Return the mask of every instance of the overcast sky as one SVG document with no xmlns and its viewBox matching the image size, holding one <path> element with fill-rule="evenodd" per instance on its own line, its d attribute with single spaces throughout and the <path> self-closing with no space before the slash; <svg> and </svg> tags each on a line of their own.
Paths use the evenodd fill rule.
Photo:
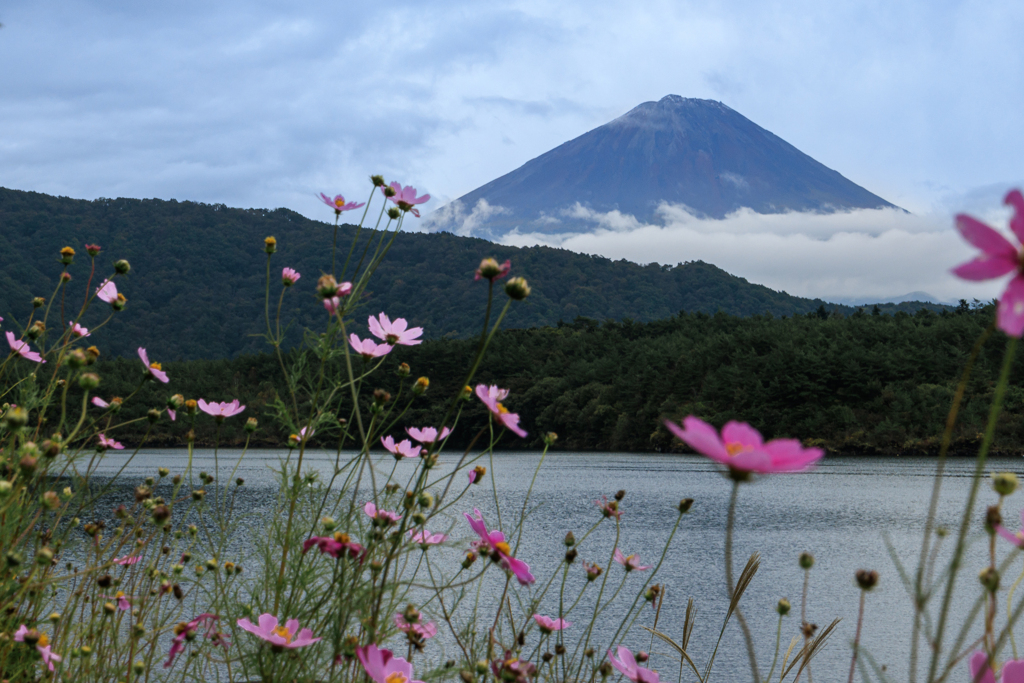
<svg viewBox="0 0 1024 683">
<path fill-rule="evenodd" d="M 944 275 L 946 268 L 971 255 L 950 233 L 952 211 L 965 208 L 999 221 L 998 201 L 1007 187 L 1024 179 L 1024 40 L 1024 3 L 1007 0 L 990 2 L 831 0 L 656 2 L 470 2 L 302 3 L 181 1 L 164 3 L 5 0 L 0 15 L 0 186 L 78 197 L 155 197 L 270 208 L 284 206 L 326 220 L 313 194 L 322 190 L 364 200 L 370 173 L 380 173 L 434 195 L 430 210 L 647 101 L 671 93 L 719 100 L 855 182 L 914 213 L 913 225 L 867 215 L 821 224 L 796 215 L 790 223 L 740 216 L 723 225 L 684 229 L 669 209 L 661 226 L 609 227 L 603 234 L 563 242 L 570 249 L 638 260 L 683 261 L 701 257 L 749 279 L 800 294 L 829 296 L 894 295 L 921 288 L 943 298 L 992 294 L 992 288 L 965 288 Z M 824 270 L 798 267 L 810 259 Z"/>
</svg>

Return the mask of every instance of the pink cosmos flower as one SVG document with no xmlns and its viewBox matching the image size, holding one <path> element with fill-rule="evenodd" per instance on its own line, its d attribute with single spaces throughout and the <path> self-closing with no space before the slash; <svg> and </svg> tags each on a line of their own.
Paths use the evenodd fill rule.
<svg viewBox="0 0 1024 683">
<path fill-rule="evenodd" d="M 122 591 L 118 591 L 114 596 L 101 595 L 105 599 L 117 601 L 117 608 L 122 611 L 127 611 L 131 609 L 131 604 L 128 597 Z"/>
<path fill-rule="evenodd" d="M 638 666 L 632 652 L 627 648 L 623 646 L 617 647 L 617 656 L 612 654 L 612 650 L 608 649 L 608 658 L 610 663 L 627 678 L 634 683 L 659 683 L 659 677 L 657 673 L 645 668 Z"/>
<path fill-rule="evenodd" d="M 607 496 L 602 496 L 601 500 L 593 500 L 594 504 L 601 508 L 602 512 L 605 517 L 614 517 L 619 520 L 624 512 L 618 509 L 618 501 L 608 501 Z"/>
<path fill-rule="evenodd" d="M 140 555 L 132 556 L 131 555 L 118 558 L 114 559 L 112 563 L 123 566 L 130 566 L 138 563 L 142 559 Z"/>
<path fill-rule="evenodd" d="M 404 458 L 411 458 L 418 457 L 421 451 L 420 447 L 414 445 L 407 439 L 401 441 L 396 444 L 393 438 L 390 436 L 382 437 L 381 442 L 385 449 L 392 453 L 397 460 Z"/>
<path fill-rule="evenodd" d="M 439 544 L 447 540 L 448 536 L 444 534 L 432 534 L 429 530 L 423 529 L 418 531 L 411 528 L 408 533 L 410 536 L 412 541 L 421 545 L 424 546 Z"/>
<path fill-rule="evenodd" d="M 348 296 L 351 292 L 353 287 L 351 282 L 344 282 L 339 285 L 337 296 L 325 298 L 323 301 L 323 305 L 330 315 L 336 315 L 341 306 L 341 297 Z"/>
<path fill-rule="evenodd" d="M 776 439 L 765 443 L 760 433 L 748 424 L 730 421 L 722 428 L 721 437 L 712 426 L 692 415 L 683 420 L 684 429 L 668 420 L 664 425 L 677 437 L 696 451 L 734 470 L 759 473 L 794 472 L 806 470 L 824 455 L 820 448 L 803 448 L 797 439 Z"/>
<path fill-rule="evenodd" d="M 424 623 L 420 622 L 411 623 L 407 621 L 404 615 L 397 612 L 394 616 L 394 622 L 397 628 L 405 633 L 414 633 L 424 640 L 434 637 L 438 631 L 436 625 L 432 622 L 428 622 Z"/>
<path fill-rule="evenodd" d="M 40 634 L 36 647 L 42 658 L 44 665 L 47 666 L 50 672 L 55 672 L 54 662 L 61 663 L 62 657 L 52 653 L 48 638 L 45 634 Z M 23 623 L 15 632 L 14 639 L 17 642 L 24 642 L 26 634 L 30 631 Z"/>
<path fill-rule="evenodd" d="M 346 203 L 345 198 L 339 194 L 332 198 L 320 192 L 320 200 L 335 210 L 336 216 L 343 212 L 363 207 L 365 203 L 350 202 Z"/>
<path fill-rule="evenodd" d="M 377 317 L 371 316 L 368 319 L 369 330 L 371 334 L 391 345 L 417 345 L 423 342 L 417 338 L 422 335 L 423 329 L 419 327 L 407 329 L 408 322 L 403 318 L 398 318 L 392 322 L 386 314 L 382 312 Z"/>
<path fill-rule="evenodd" d="M 614 552 L 614 557 L 615 561 L 623 565 L 627 572 L 634 570 L 643 571 L 652 567 L 649 565 L 639 565 L 639 558 L 637 554 L 626 556 L 617 547 Z"/>
<path fill-rule="evenodd" d="M 168 668 L 172 665 L 177 654 L 183 650 L 186 641 L 193 638 L 201 623 L 205 621 L 207 625 L 205 637 L 212 640 L 214 645 L 222 646 L 226 651 L 229 647 L 230 642 L 226 635 L 216 631 L 214 627 L 219 617 L 209 613 L 203 613 L 188 623 L 182 623 L 175 627 L 174 631 L 176 635 L 173 639 L 168 658 L 162 667 Z"/>
<path fill-rule="evenodd" d="M 330 555 L 338 559 L 346 553 L 352 558 L 358 558 L 363 552 L 363 547 L 358 543 L 351 541 L 347 534 L 338 532 L 332 537 L 328 536 L 322 537 L 312 537 L 304 542 L 303 549 L 304 555 L 312 546 L 317 546 L 321 553 Z"/>
<path fill-rule="evenodd" d="M 419 211 L 413 206 L 424 203 L 430 199 L 429 193 L 417 198 L 415 188 L 411 186 L 407 186 L 403 187 L 400 183 L 393 181 L 389 186 L 395 191 L 395 195 L 388 198 L 403 211 L 411 212 L 415 217 L 420 217 Z"/>
<path fill-rule="evenodd" d="M 512 557 L 510 545 L 505 541 L 505 535 L 500 531 L 488 532 L 486 524 L 479 510 L 474 508 L 474 515 L 464 513 L 472 529 L 477 533 L 481 540 L 481 544 L 492 551 L 498 553 L 502 567 L 514 574 L 521 585 L 529 585 L 535 582 L 535 577 L 530 573 L 529 564 Z"/>
<path fill-rule="evenodd" d="M 372 501 L 366 503 L 364 507 L 364 512 L 370 517 L 375 520 L 378 520 L 384 523 L 384 525 L 389 525 L 395 523 L 401 518 L 400 514 L 382 509 L 378 510 Z"/>
<path fill-rule="evenodd" d="M 500 266 L 494 259 L 484 259 L 476 270 L 474 280 L 477 281 L 483 279 L 495 280 L 503 278 L 510 272 L 511 266 L 510 260 L 506 259 Z M 486 266 L 489 269 L 497 269 L 492 277 L 488 277 L 484 275 L 483 270 Z"/>
<path fill-rule="evenodd" d="M 518 683 L 524 683 L 534 678 L 537 672 L 536 666 L 530 662 L 519 658 L 516 654 L 509 650 L 505 650 L 503 657 L 496 657 L 491 662 L 490 668 L 496 680 L 501 681 L 514 681 Z"/>
<path fill-rule="evenodd" d="M 244 617 L 236 621 L 238 626 L 270 643 L 274 646 L 280 648 L 294 649 L 307 646 L 320 641 L 322 638 L 312 638 L 312 633 L 309 628 L 299 629 L 300 623 L 294 619 L 287 621 L 284 626 L 279 625 L 278 618 L 268 613 L 264 613 L 259 617 L 257 626 Z"/>
<path fill-rule="evenodd" d="M 300 273 L 291 268 L 286 267 L 282 271 L 282 284 L 289 287 L 295 284 L 301 277 Z"/>
<path fill-rule="evenodd" d="M 12 353 L 16 354 L 28 360 L 39 363 L 46 363 L 38 352 L 31 351 L 29 344 L 24 341 L 16 339 L 15 335 L 10 330 L 5 333 Z"/>
<path fill-rule="evenodd" d="M 532 617 L 538 625 L 542 633 L 546 634 L 550 634 L 555 631 L 562 630 L 572 625 L 572 623 L 560 618 L 555 619 L 535 613 Z"/>
<path fill-rule="evenodd" d="M 1015 246 L 994 229 L 972 217 L 965 214 L 958 214 L 956 218 L 956 227 L 968 242 L 982 250 L 981 254 L 973 260 L 955 268 L 952 272 L 963 279 L 974 281 L 993 279 L 1010 273 L 1014 273 L 999 302 L 997 313 L 997 326 L 1008 335 L 1019 338 L 1024 334 L 1024 249 Z M 1019 241 L 1024 242 L 1024 196 L 1015 188 L 1005 196 L 1004 203 L 1013 207 L 1014 215 L 1010 222 L 1010 228 Z"/>
<path fill-rule="evenodd" d="M 448 428 L 444 426 L 439 434 L 437 429 L 432 427 L 416 428 L 406 428 L 407 433 L 415 440 L 424 445 L 431 445 L 446 438 L 452 431 Z"/>
<path fill-rule="evenodd" d="M 236 415 L 244 411 L 246 406 L 240 404 L 236 398 L 231 403 L 223 402 L 207 402 L 202 398 L 198 400 L 198 406 L 201 411 L 215 417 L 219 423 L 225 418 Z"/>
<path fill-rule="evenodd" d="M 163 383 L 168 383 L 169 379 L 166 373 L 163 371 L 160 363 L 150 363 L 145 348 L 139 347 L 137 351 L 140 358 L 144 364 L 148 376 Z"/>
<path fill-rule="evenodd" d="M 507 410 L 501 402 L 508 396 L 508 390 L 499 388 L 495 385 L 487 386 L 479 383 L 476 388 L 475 393 L 488 408 L 498 422 L 511 431 L 521 437 L 526 437 L 528 433 L 519 427 L 520 416 Z"/>
<path fill-rule="evenodd" d="M 385 344 L 377 344 L 371 340 L 367 339 L 361 341 L 355 333 L 351 333 L 349 341 L 353 349 L 367 360 L 386 355 L 392 350 L 392 346 Z"/>
<path fill-rule="evenodd" d="M 972 683 L 995 683 L 995 677 L 992 668 L 988 666 L 988 657 L 984 651 L 977 651 L 971 655 L 969 662 Z M 1001 679 L 1001 683 L 1024 683 L 1024 660 L 1010 660 L 1003 665 Z M 979 671 L 985 670 L 979 678 Z"/>
<path fill-rule="evenodd" d="M 85 328 L 78 324 L 73 321 L 69 321 L 68 324 L 71 329 L 71 333 L 74 337 L 78 338 L 82 338 L 86 337 L 91 336 L 87 328 Z"/>
<path fill-rule="evenodd" d="M 114 304 L 118 299 L 118 292 L 115 283 L 107 278 L 97 289 L 96 292 L 96 297 L 108 304 Z"/>
<path fill-rule="evenodd" d="M 102 433 L 98 433 L 98 447 L 104 450 L 111 448 L 118 450 L 124 449 L 124 447 L 121 443 L 107 437 Z"/>
<path fill-rule="evenodd" d="M 373 644 L 357 648 L 356 653 L 368 676 L 376 683 L 424 683 L 413 678 L 412 665 L 403 658 L 394 657 L 392 651 L 379 648 Z"/>
<path fill-rule="evenodd" d="M 171 408 L 167 408 L 167 413 L 172 421 L 176 421 L 176 412 L 175 410 Z"/>
</svg>

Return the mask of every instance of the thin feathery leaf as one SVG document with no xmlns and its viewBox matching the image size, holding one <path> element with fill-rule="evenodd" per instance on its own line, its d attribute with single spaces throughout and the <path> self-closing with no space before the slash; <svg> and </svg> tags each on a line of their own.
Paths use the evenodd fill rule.
<svg viewBox="0 0 1024 683">
<path fill-rule="evenodd" d="M 703 679 L 695 664 L 683 647 L 674 641 L 666 634 L 646 626 L 641 626 L 646 630 L 672 647 L 676 652 L 691 668 L 701 683 L 703 683 Z"/>
</svg>

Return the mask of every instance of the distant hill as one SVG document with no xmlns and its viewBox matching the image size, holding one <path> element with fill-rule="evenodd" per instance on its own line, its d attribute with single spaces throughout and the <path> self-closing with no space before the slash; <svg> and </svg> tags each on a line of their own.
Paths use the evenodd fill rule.
<svg viewBox="0 0 1024 683">
<path fill-rule="evenodd" d="M 225 206 L 151 199 L 102 199 L 87 201 L 0 188 L 0 312 L 5 330 L 27 321 L 33 296 L 50 297 L 60 270 L 58 250 L 68 244 L 77 250 L 64 318 L 77 308 L 89 271 L 83 245 L 88 242 L 104 247 L 96 262 L 109 273 L 114 259 L 127 258 L 133 269 L 121 289 L 129 301 L 126 309 L 115 316 L 98 341 L 105 354 L 133 355 L 136 346 L 147 346 L 152 357 L 163 360 L 231 357 L 266 350 L 259 336 L 263 329 L 265 255 L 262 250 L 264 237 L 274 235 L 280 244 L 272 266 L 272 292 L 278 292 L 280 269 L 286 265 L 301 271 L 303 278 L 285 300 L 284 318 L 295 321 L 287 339 L 297 344 L 304 329 L 326 315 L 313 294 L 314 281 L 329 265 L 332 227 L 284 209 L 233 209 Z M 424 327 L 428 338 L 471 336 L 479 331 L 487 288 L 471 276 L 481 257 L 511 258 L 515 274 L 528 278 L 534 291 L 525 304 L 513 307 L 506 328 L 525 328 L 571 322 L 578 317 L 644 322 L 670 317 L 683 310 L 744 316 L 768 313 L 778 316 L 812 312 L 850 314 L 856 309 L 776 292 L 702 262 L 643 266 L 546 247 L 514 248 L 448 234 L 409 234 L 399 235 L 379 270 L 364 303 L 367 315 L 383 311 Z M 883 312 L 944 308 L 929 304 L 881 305 Z M 103 304 L 89 311 L 88 326 L 96 325 L 110 310 Z M 353 226 L 342 226 L 338 243 L 347 243 L 355 232 Z"/>
<path fill-rule="evenodd" d="M 458 231 L 482 200 L 488 209 L 474 216 L 473 235 L 495 238 L 517 228 L 521 232 L 562 233 L 587 227 L 570 214 L 575 203 L 598 212 L 620 211 L 647 222 L 655 219 L 655 209 L 663 202 L 687 205 L 696 215 L 718 219 L 745 206 L 761 214 L 793 211 L 830 212 L 862 208 L 896 208 L 892 204 L 842 176 L 720 102 L 669 95 L 657 102 L 645 102 L 622 116 L 561 145 L 465 195 L 432 216 L 432 222 L 444 229 Z"/>
</svg>

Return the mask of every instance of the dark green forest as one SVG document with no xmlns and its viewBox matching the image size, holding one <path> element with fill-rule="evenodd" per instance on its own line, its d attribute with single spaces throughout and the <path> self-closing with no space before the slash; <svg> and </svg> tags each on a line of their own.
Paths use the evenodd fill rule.
<svg viewBox="0 0 1024 683">
<path fill-rule="evenodd" d="M 104 354 L 133 355 L 137 346 L 146 346 L 154 356 L 169 360 L 230 358 L 264 351 L 259 335 L 264 329 L 265 236 L 275 236 L 279 244 L 271 269 L 276 288 L 282 267 L 296 268 L 304 277 L 285 300 L 284 319 L 294 321 L 286 341 L 293 346 L 300 342 L 303 329 L 321 325 L 326 314 L 312 292 L 317 277 L 328 267 L 333 225 L 307 219 L 289 210 L 245 209 L 170 200 L 102 199 L 87 201 L 0 188 L 0 315 L 8 319 L 8 330 L 27 320 L 33 297 L 50 297 L 59 274 L 58 251 L 66 245 L 77 249 L 66 307 L 75 311 L 89 276 L 89 263 L 82 246 L 89 242 L 103 246 L 92 288 L 111 271 L 116 258 L 130 261 L 133 271 L 117 285 L 127 298 L 127 307 L 108 324 Z M 529 279 L 534 295 L 508 315 L 506 328 L 553 327 L 580 317 L 647 322 L 668 318 L 682 310 L 743 316 L 766 314 L 792 316 L 825 309 L 849 315 L 856 309 L 789 295 L 750 283 L 703 262 L 645 266 L 545 247 L 520 248 L 499 246 L 481 239 L 439 234 L 401 233 L 378 269 L 362 304 L 367 315 L 383 311 L 425 328 L 428 339 L 460 339 L 475 334 L 486 297 L 485 288 L 471 277 L 481 257 L 511 258 L 515 274 Z M 884 313 L 944 308 L 932 304 L 879 305 Z M 85 324 L 91 328 L 110 311 L 101 304 L 86 313 Z M 354 234 L 354 226 L 341 226 L 338 243 L 347 245 Z"/>
<path fill-rule="evenodd" d="M 766 315 L 748 317 L 692 312 L 648 323 L 577 318 L 571 324 L 499 332 L 487 354 L 477 380 L 511 389 L 506 406 L 522 415 L 528 439 L 502 438 L 503 448 L 537 448 L 544 431 L 559 433 L 557 448 L 570 450 L 681 451 L 660 423 L 663 418 L 680 419 L 691 412 L 719 426 L 730 418 L 750 422 L 769 437 L 795 437 L 839 452 L 874 454 L 936 453 L 955 388 L 973 344 L 992 322 L 994 306 L 961 304 L 958 309 L 937 313 L 924 309 L 915 314 L 878 315 L 863 309 L 848 315 L 823 311 L 785 317 Z M 122 418 L 141 417 L 149 406 L 160 407 L 171 393 L 210 400 L 239 399 L 249 407 L 242 416 L 225 421 L 222 436 L 225 443 L 241 443 L 245 416 L 260 419 L 256 443 L 282 446 L 288 430 L 274 424 L 267 407 L 283 386 L 278 360 L 269 354 L 229 359 L 166 363 L 172 383 L 165 387 L 147 383 L 138 395 L 141 402 L 122 411 Z M 406 406 L 408 385 L 422 374 L 432 381 L 426 394 L 413 400 L 397 427 L 431 425 L 440 419 L 476 350 L 476 340 L 438 339 L 413 347 L 398 347 L 385 361 L 371 384 L 399 396 L 398 364 L 406 361 L 413 369 L 400 396 L 391 405 Z M 954 451 L 973 452 L 982 432 L 1005 345 L 1005 336 L 992 333 L 973 370 L 954 437 Z M 997 432 L 996 449 L 1006 453 L 1024 451 L 1024 363 L 1017 361 Z M 142 367 L 138 360 L 112 359 L 94 365 L 103 379 L 100 396 L 126 395 L 139 385 Z M 469 400 L 450 444 L 463 447 L 488 419 L 476 398 Z M 151 438 L 162 444 L 182 444 L 187 426 L 164 420 L 152 426 Z M 215 436 L 212 418 L 199 416 L 196 429 L 199 442 L 210 444 Z M 137 443 L 148 423 L 140 422 L 112 434 Z M 335 446 L 337 435 L 326 430 L 317 435 L 320 446 Z M 343 417 L 352 406 L 342 403 L 336 408 Z"/>
</svg>

